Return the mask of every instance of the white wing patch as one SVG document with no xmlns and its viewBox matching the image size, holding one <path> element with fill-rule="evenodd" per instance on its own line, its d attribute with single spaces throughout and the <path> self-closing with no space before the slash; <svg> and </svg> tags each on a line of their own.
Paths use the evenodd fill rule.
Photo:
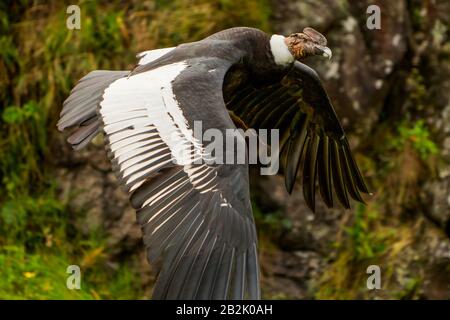
<svg viewBox="0 0 450 320">
<path fill-rule="evenodd" d="M 251 212 L 239 212 L 223 194 L 230 194 L 231 201 L 244 201 L 233 193 L 231 184 L 225 185 L 224 177 L 219 177 L 217 173 L 219 166 L 209 166 L 203 161 L 199 163 L 195 160 L 212 160 L 210 154 L 206 154 L 203 145 L 195 139 L 194 133 L 184 115 L 185 106 L 181 106 L 173 91 L 173 83 L 180 74 L 188 68 L 187 62 L 171 64 L 116 80 L 105 90 L 98 111 L 105 135 L 105 140 L 115 172 L 130 193 L 131 204 L 137 211 L 137 219 L 142 228 L 148 259 L 154 261 L 161 257 L 163 262 L 154 292 L 155 297 L 173 298 L 198 295 L 225 298 L 230 295 L 243 299 L 246 283 L 250 286 L 249 293 L 258 299 L 258 271 L 253 220 L 246 215 Z M 231 171 L 230 183 L 243 176 L 243 171 Z M 197 289 L 184 287 L 184 283 L 192 283 L 195 278 L 197 282 Z M 248 203 L 241 203 L 238 208 L 248 209 Z M 206 286 L 200 291 L 203 282 Z M 182 285 L 179 290 L 177 281 Z M 228 291 L 228 284 L 233 288 Z"/>
<path fill-rule="evenodd" d="M 136 56 L 139 60 L 138 65 L 144 65 L 153 61 L 161 57 L 166 54 L 175 49 L 175 47 L 172 47 L 168 48 L 158 49 L 145 51 L 140 53 Z"/>
<path fill-rule="evenodd" d="M 194 137 L 193 130 L 190 129 L 172 89 L 172 81 L 184 70 L 188 67 L 185 61 L 164 66 L 126 78 L 119 79 L 114 82 L 105 90 L 99 111 L 104 125 L 104 129 L 113 163 L 119 172 L 119 176 L 130 191 L 137 189 L 145 180 L 145 178 L 171 162 L 182 166 L 194 188 L 198 189 L 202 192 L 214 190 L 216 171 L 205 164 L 196 164 L 195 160 L 204 157 L 204 148 Z"/>
</svg>

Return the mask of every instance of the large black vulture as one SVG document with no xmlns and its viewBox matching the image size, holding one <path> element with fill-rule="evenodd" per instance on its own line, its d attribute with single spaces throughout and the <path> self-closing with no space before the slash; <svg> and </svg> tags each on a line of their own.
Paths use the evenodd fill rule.
<svg viewBox="0 0 450 320">
<path fill-rule="evenodd" d="M 80 80 L 65 102 L 58 125 L 58 130 L 73 129 L 68 141 L 75 149 L 83 148 L 102 130 L 105 137 L 105 144 L 114 169 L 120 181 L 129 193 L 132 206 L 137 210 L 137 219 L 141 226 L 149 261 L 157 266 L 159 272 L 153 295 L 157 299 L 260 299 L 259 272 L 257 253 L 257 238 L 249 194 L 248 164 L 220 164 L 197 160 L 206 158 L 205 147 L 193 134 L 194 121 L 201 121 L 203 131 L 213 128 L 224 132 L 237 127 L 278 129 L 280 136 L 280 162 L 287 190 L 292 191 L 299 167 L 302 167 L 303 192 L 306 203 L 314 211 L 316 177 L 322 198 L 328 207 L 334 206 L 333 193 L 344 207 L 349 208 L 349 196 L 362 202 L 361 194 L 368 191 L 351 153 L 347 139 L 326 92 L 314 70 L 299 61 L 309 56 L 319 55 L 331 58 L 331 52 L 323 35 L 311 28 L 289 36 L 269 35 L 257 29 L 240 27 L 221 31 L 197 42 L 182 44 L 174 48 L 147 51 L 139 55 L 139 64 L 131 71 L 93 71 Z"/>
</svg>

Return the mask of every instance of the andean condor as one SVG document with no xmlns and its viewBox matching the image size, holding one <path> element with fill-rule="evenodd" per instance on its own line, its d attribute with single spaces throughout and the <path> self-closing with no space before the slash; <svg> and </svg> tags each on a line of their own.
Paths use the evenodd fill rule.
<svg viewBox="0 0 450 320">
<path fill-rule="evenodd" d="M 303 192 L 306 203 L 314 211 L 316 177 L 322 198 L 328 207 L 334 206 L 333 192 L 344 208 L 349 208 L 349 196 L 362 202 L 361 193 L 369 193 L 350 150 L 349 144 L 328 96 L 315 71 L 299 61 L 309 56 L 320 55 L 331 58 L 331 52 L 323 35 L 310 27 L 289 36 L 269 35 L 257 29 L 240 27 L 221 31 L 197 42 L 182 44 L 174 48 L 147 51 L 140 54 L 138 65 L 131 71 L 93 71 L 80 80 L 64 103 L 58 124 L 58 130 L 73 129 L 68 141 L 76 150 L 85 147 L 101 130 L 114 171 L 129 194 L 131 204 L 137 211 L 137 219 L 142 228 L 148 260 L 159 269 L 153 295 L 154 299 L 260 299 L 257 238 L 249 194 L 248 164 L 226 164 L 218 165 L 194 162 L 203 156 L 204 146 L 192 134 L 193 121 L 202 121 L 203 130 L 214 128 L 223 131 L 239 127 L 280 129 L 280 159 L 287 190 L 292 191 L 299 167 L 302 167 Z M 193 152 L 184 153 L 174 152 L 180 145 Z"/>
</svg>

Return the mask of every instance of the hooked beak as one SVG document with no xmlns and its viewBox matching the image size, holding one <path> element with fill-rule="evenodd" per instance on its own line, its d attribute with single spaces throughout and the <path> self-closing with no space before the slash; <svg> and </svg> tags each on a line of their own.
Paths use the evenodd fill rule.
<svg viewBox="0 0 450 320">
<path fill-rule="evenodd" d="M 326 56 L 330 61 L 332 57 L 332 52 L 330 48 L 326 47 L 322 47 L 320 48 L 322 52 L 322 54 L 325 58 Z"/>
</svg>

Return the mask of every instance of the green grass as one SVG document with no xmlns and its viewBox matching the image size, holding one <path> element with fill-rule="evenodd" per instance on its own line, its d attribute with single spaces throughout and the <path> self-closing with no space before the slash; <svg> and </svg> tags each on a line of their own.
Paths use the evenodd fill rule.
<svg viewBox="0 0 450 320">
<path fill-rule="evenodd" d="M 97 265 L 81 269 L 81 290 L 71 290 L 67 288 L 66 282 L 70 274 L 66 273 L 67 267 L 77 261 L 74 257 L 69 257 L 63 247 L 59 248 L 39 250 L 31 253 L 21 246 L 1 246 L 0 251 L 0 264 L 2 268 L 0 275 L 0 299 L 143 299 L 143 293 L 138 272 L 133 273 L 125 263 L 117 270 L 109 270 L 105 264 L 98 263 Z"/>
<path fill-rule="evenodd" d="M 4 203 L 1 208 L 0 215 L 0 263 L 2 267 L 0 273 L 0 299 L 138 299 L 144 297 L 143 287 L 139 274 L 137 257 L 133 257 L 119 264 L 117 270 L 111 268 L 108 263 L 110 256 L 103 230 L 89 230 L 87 234 L 76 229 L 74 221 L 83 221 L 85 217 L 83 212 L 70 212 L 66 205 L 56 198 L 55 187 L 46 190 L 49 192 L 38 197 L 24 196 L 19 196 Z M 82 275 L 81 290 L 69 290 L 66 285 L 67 276 L 66 269 L 70 264 L 76 264 L 80 266 Z"/>
<path fill-rule="evenodd" d="M 56 252 L 52 254 L 46 251 L 41 252 L 29 253 L 21 246 L 3 246 L 0 250 L 0 263 L 2 266 L 2 270 L 0 278 L 0 299 L 94 299 L 93 295 L 87 290 L 69 290 L 66 286 L 66 279 L 69 275 L 65 273 L 67 266 L 71 264 L 69 259 L 64 255 L 64 252 Z"/>
</svg>

